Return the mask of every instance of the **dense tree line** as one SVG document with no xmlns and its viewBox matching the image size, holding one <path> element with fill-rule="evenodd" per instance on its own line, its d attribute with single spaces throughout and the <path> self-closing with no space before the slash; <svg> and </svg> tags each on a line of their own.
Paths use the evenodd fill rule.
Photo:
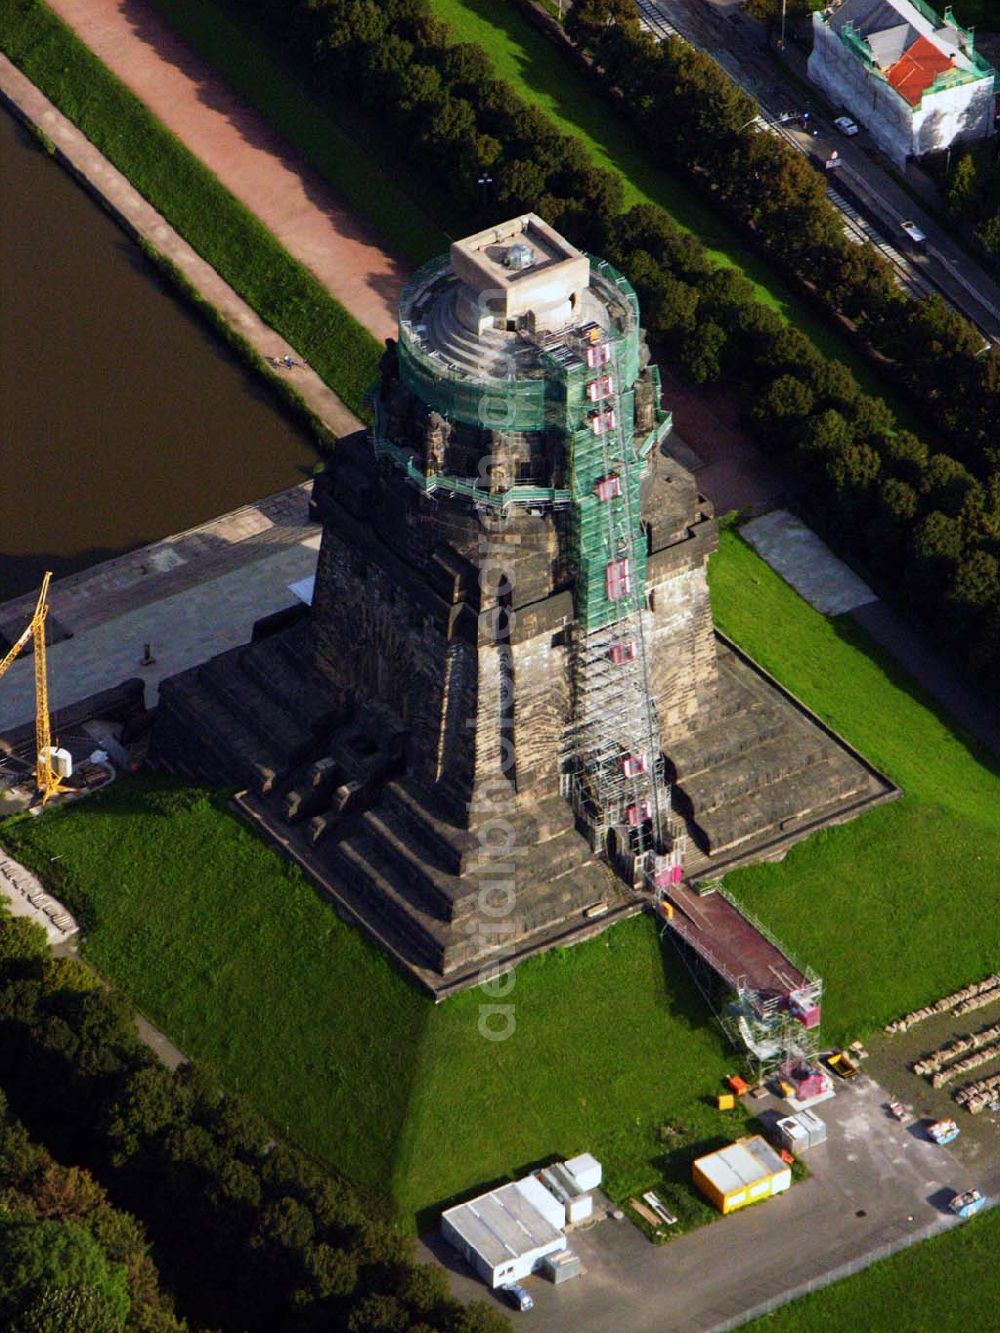
<svg viewBox="0 0 1000 1333">
<path fill-rule="evenodd" d="M 623 94 L 619 104 L 640 128 L 655 157 L 692 176 L 753 236 L 755 243 L 782 268 L 815 289 L 828 309 L 850 320 L 866 344 L 888 364 L 960 460 L 982 478 L 1000 466 L 1000 446 L 995 425 L 1000 414 L 1000 350 L 983 353 L 984 340 L 977 330 L 936 296 L 915 301 L 897 286 L 891 265 L 870 246 L 860 247 L 845 238 L 840 212 L 827 200 L 825 179 L 800 152 L 774 134 L 755 132 L 752 123 L 758 109 L 712 58 L 676 38 L 660 43 L 641 31 L 632 0 L 577 0 L 567 19 L 567 32 L 592 57 L 601 82 Z"/>
<path fill-rule="evenodd" d="M 170 1302 L 162 1291 L 143 1228 L 134 1217 L 110 1205 L 105 1191 L 85 1169 L 60 1165 L 43 1146 L 33 1141 L 9 1108 L 4 1093 L 0 1089 L 0 1326 L 26 1333 L 184 1333 L 189 1326 L 173 1315 Z"/>
<path fill-rule="evenodd" d="M 15 1114 L 60 1158 L 87 1166 L 117 1202 L 142 1219 L 157 1248 L 161 1267 L 191 1319 L 237 1330 L 345 1330 L 349 1333 L 499 1333 L 508 1323 L 482 1303 L 464 1307 L 450 1297 L 443 1271 L 411 1262 L 409 1243 L 375 1205 L 271 1136 L 259 1116 L 189 1064 L 173 1074 L 155 1061 L 135 1036 L 128 1004 L 74 960 L 52 959 L 40 928 L 22 919 L 0 918 L 0 1078 Z M 95 1331 L 134 1327 L 160 1333 L 179 1327 L 155 1300 L 135 1301 L 134 1292 L 153 1285 L 140 1233 L 114 1218 L 89 1178 L 67 1185 L 65 1178 L 51 1186 L 77 1193 L 79 1230 L 17 1232 L 19 1285 L 45 1287 L 54 1263 L 45 1254 L 63 1253 L 73 1292 L 45 1295 L 33 1330 L 88 1330 L 90 1324 L 59 1323 L 53 1309 L 100 1309 Z M 41 1201 L 52 1192 L 42 1179 L 38 1190 L 29 1189 L 36 1217 L 52 1220 Z M 23 1165 L 13 1169 L 27 1186 L 36 1171 L 22 1142 Z M 121 1323 L 122 1315 L 142 1310 L 149 1312 L 146 1323 Z M 0 1263 L 0 1312 L 6 1272 Z M 8 1204 L 0 1191 L 0 1222 Z"/>
<path fill-rule="evenodd" d="M 971 227 L 976 238 L 991 255 L 1000 260 L 1000 162 L 996 161 L 993 139 L 978 144 L 957 156 L 947 181 L 946 200 L 949 210 L 958 221 Z"/>
<path fill-rule="evenodd" d="M 642 205 L 611 223 L 606 251 L 610 260 L 632 276 L 652 338 L 662 343 L 692 379 L 703 382 L 738 376 L 742 382 L 743 419 L 763 447 L 793 464 L 818 524 L 837 546 L 853 548 L 874 573 L 899 591 L 944 637 L 961 646 L 972 667 L 995 687 L 1000 654 L 1000 470 L 984 483 L 950 456 L 931 452 L 918 437 L 899 427 L 883 401 L 862 393 L 852 375 L 839 363 L 826 360 L 803 335 L 753 299 L 749 282 L 732 270 L 712 267 L 703 249 L 675 227 L 660 209 Z"/>
<path fill-rule="evenodd" d="M 915 302 L 902 294 L 889 267 L 872 247 L 848 244 L 819 174 L 783 141 L 751 128 L 758 108 L 709 57 L 682 42 L 655 43 L 640 33 L 632 0 L 579 0 L 569 15 L 568 30 L 593 58 L 595 75 L 635 119 L 655 156 L 696 178 L 769 254 L 850 323 L 885 365 L 915 393 L 955 453 L 937 454 L 897 425 L 883 401 L 864 395 L 843 365 L 826 363 L 804 336 L 782 326 L 737 273 L 712 267 L 698 239 L 682 235 L 663 210 L 647 206 L 623 217 L 621 179 L 591 163 L 584 147 L 494 76 L 487 55 L 475 45 L 453 43 L 424 0 L 251 0 L 280 23 L 335 95 L 355 99 L 391 128 L 454 201 L 456 227 L 482 225 L 481 175 L 491 176 L 490 216 L 535 209 L 582 247 L 608 254 L 639 289 L 649 330 L 695 382 L 729 379 L 747 401 L 747 420 L 766 446 L 794 461 L 812 484 L 816 520 L 909 596 L 926 620 L 987 680 L 995 680 L 1000 662 L 1000 581 L 997 576 L 1000 474 L 1000 354 L 980 355 L 980 336 L 938 298 Z"/>
</svg>

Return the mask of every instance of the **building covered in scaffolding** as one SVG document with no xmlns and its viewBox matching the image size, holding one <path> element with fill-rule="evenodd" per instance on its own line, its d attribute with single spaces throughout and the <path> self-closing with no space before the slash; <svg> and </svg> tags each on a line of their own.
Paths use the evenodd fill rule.
<svg viewBox="0 0 1000 1333">
<path fill-rule="evenodd" d="M 339 441 L 312 494 L 322 539 L 309 619 L 165 682 L 153 750 L 164 763 L 248 787 L 247 810 L 273 829 L 320 883 L 438 995 L 475 983 L 483 966 L 501 965 L 599 929 L 679 884 L 691 866 L 762 841 L 799 836 L 827 812 L 866 795 L 870 774 L 714 634 L 706 564 L 719 539 L 713 513 L 691 475 L 666 449 L 671 422 L 646 345 L 635 291 L 611 265 L 582 253 L 537 216 L 528 214 L 464 239 L 414 274 L 400 296 L 398 340 L 390 340 L 371 396 L 372 428 Z"/>
</svg>

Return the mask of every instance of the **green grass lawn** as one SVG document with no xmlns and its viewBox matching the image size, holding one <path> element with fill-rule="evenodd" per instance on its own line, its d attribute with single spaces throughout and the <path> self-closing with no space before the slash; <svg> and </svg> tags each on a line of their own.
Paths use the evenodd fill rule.
<svg viewBox="0 0 1000 1333">
<path fill-rule="evenodd" d="M 287 254 L 268 232 L 170 132 L 144 107 L 39 0 L 10 0 L 0 30 L 0 48 L 112 162 L 259 314 L 293 344 L 351 409 L 361 411 L 364 392 L 376 376 L 380 345 L 307 271 Z"/>
<path fill-rule="evenodd" d="M 758 914 L 795 953 L 823 974 L 827 985 L 829 1037 L 853 1036 L 995 969 L 1000 950 L 1000 916 L 997 911 L 1000 856 L 1000 765 L 926 700 L 910 679 L 846 616 L 830 622 L 814 612 L 732 532 L 724 532 L 722 552 L 712 569 L 713 604 L 719 626 L 904 789 L 904 797 L 847 825 L 823 832 L 794 848 L 780 865 L 759 866 L 728 876 L 725 885 Z"/>
<path fill-rule="evenodd" d="M 278 1128 L 353 1179 L 388 1194 L 405 1217 L 542 1159 L 591 1149 L 607 1164 L 609 1188 L 618 1195 L 661 1185 L 687 1224 L 714 1216 L 687 1187 L 693 1145 L 714 1145 L 745 1122 L 746 1117 L 720 1114 L 710 1102 L 733 1063 L 671 947 L 661 945 L 651 918 L 634 919 L 595 942 L 528 963 L 515 974 L 515 1030 L 507 1041 L 489 1041 L 479 1033 L 481 995 L 467 992 L 437 1007 L 356 931 L 344 924 L 295 869 L 264 844 L 218 801 L 153 774 L 123 781 L 84 806 L 6 825 L 3 842 L 45 876 L 87 923 L 86 957 L 192 1056 L 216 1066 L 224 1080 L 250 1097 Z M 665 1150 L 656 1133 L 667 1120 L 681 1131 Z"/>
<path fill-rule="evenodd" d="M 588 944 L 526 963 L 515 974 L 515 1035 L 500 1043 L 479 1035 L 480 994 L 467 992 L 436 1007 L 324 903 L 301 876 L 215 800 L 167 797 L 177 784 L 154 775 L 121 781 L 100 798 L 4 826 L 3 842 L 38 869 L 88 920 L 86 956 L 192 1055 L 209 1062 L 303 1146 L 365 1185 L 384 1190 L 409 1219 L 434 1205 L 550 1156 L 590 1149 L 606 1163 L 609 1188 L 617 1198 L 661 1183 L 688 1225 L 710 1216 L 685 1185 L 691 1153 L 742 1127 L 709 1104 L 734 1060 L 670 946 L 661 946 L 650 918 L 632 920 Z M 726 883 L 827 980 L 827 1035 L 851 1036 L 995 968 L 1000 942 L 995 870 L 1000 861 L 1000 782 L 995 769 L 906 685 L 863 638 L 813 611 L 729 531 L 710 571 L 720 625 L 906 788 L 904 799 L 800 844 L 782 864 L 736 873 Z M 679 1129 L 675 1139 L 658 1134 L 664 1123 Z"/>
<path fill-rule="evenodd" d="M 963 1226 L 906 1250 L 820 1292 L 809 1295 L 745 1327 L 758 1333 L 799 1333 L 805 1329 L 830 1331 L 862 1330 L 866 1333 L 964 1333 L 997 1328 L 997 1255 L 1000 1251 L 1000 1209 L 995 1209 Z"/>
</svg>

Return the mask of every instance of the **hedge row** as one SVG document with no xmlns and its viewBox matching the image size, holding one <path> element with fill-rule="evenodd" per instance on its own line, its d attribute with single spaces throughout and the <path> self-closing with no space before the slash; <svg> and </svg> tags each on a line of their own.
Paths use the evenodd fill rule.
<svg viewBox="0 0 1000 1333">
<path fill-rule="evenodd" d="M 714 194 L 754 232 L 758 242 L 814 281 L 882 354 L 894 353 L 912 381 L 934 380 L 934 415 L 961 436 L 968 467 L 900 429 L 883 401 L 863 394 L 844 366 L 825 362 L 806 338 L 781 324 L 736 271 L 711 266 L 698 239 L 681 233 L 661 209 L 644 206 L 622 217 L 620 178 L 592 164 L 580 142 L 557 131 L 543 112 L 522 102 L 477 46 L 455 43 L 421 0 L 255 0 L 315 62 L 334 93 L 356 99 L 409 143 L 413 154 L 455 199 L 456 225 L 482 225 L 480 175 L 489 172 L 497 215 L 535 209 L 579 244 L 614 260 L 638 288 L 649 330 L 696 383 L 725 379 L 739 386 L 747 405 L 747 421 L 765 446 L 793 460 L 812 483 L 817 522 L 908 595 L 919 612 L 987 680 L 996 680 L 1000 656 L 1000 458 L 990 411 L 1000 412 L 1000 357 L 976 358 L 980 340 L 940 302 L 905 299 L 874 249 L 846 244 L 818 173 L 774 136 L 743 131 L 758 109 L 707 57 L 682 43 L 658 46 L 641 38 L 629 0 L 579 0 L 570 24 L 594 49 L 639 119 L 651 148 L 712 184 Z"/>
<path fill-rule="evenodd" d="M 288 1146 L 274 1141 L 263 1122 L 239 1099 L 223 1092 L 204 1072 L 188 1065 L 171 1074 L 137 1040 L 125 998 L 105 989 L 80 962 L 51 958 L 42 930 L 22 918 L 0 917 L 0 1077 L 14 1110 L 32 1132 L 62 1158 L 87 1165 L 118 1202 L 143 1219 L 156 1244 L 163 1271 L 192 1317 L 209 1326 L 237 1330 L 346 1330 L 350 1333 L 404 1330 L 500 1333 L 508 1324 L 482 1303 L 464 1307 L 450 1298 L 442 1269 L 412 1264 L 406 1239 L 369 1204 Z"/>
</svg>

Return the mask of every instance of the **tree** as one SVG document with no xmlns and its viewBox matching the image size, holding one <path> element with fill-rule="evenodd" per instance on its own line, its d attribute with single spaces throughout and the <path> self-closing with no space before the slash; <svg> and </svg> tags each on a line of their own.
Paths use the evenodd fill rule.
<svg viewBox="0 0 1000 1333">
<path fill-rule="evenodd" d="M 935 510 L 918 521 L 911 535 L 912 563 L 908 571 L 908 584 L 913 598 L 924 611 L 933 614 L 937 600 L 954 575 L 962 555 L 963 539 L 961 523 L 956 519 Z"/>
<path fill-rule="evenodd" d="M 41 963 L 48 957 L 49 949 L 44 929 L 26 917 L 2 916 L 0 920 L 0 972 L 5 976 L 41 975 Z"/>
<path fill-rule="evenodd" d="M 151 1140 L 186 1122 L 190 1107 L 190 1099 L 185 1087 L 160 1065 L 150 1065 L 133 1072 L 126 1077 L 119 1094 L 108 1106 L 106 1114 L 106 1130 L 112 1149 L 112 1159 L 119 1165 L 148 1145 Z"/>
<path fill-rule="evenodd" d="M 5 1327 L 23 1329 L 33 1319 L 35 1328 L 49 1333 L 114 1333 L 123 1328 L 130 1308 L 124 1266 L 109 1264 L 95 1239 L 79 1223 L 18 1219 L 0 1219 L 0 1312 L 6 1319 Z M 51 1320 L 60 1313 L 74 1317 L 74 1308 L 97 1315 L 95 1324 L 60 1324 Z M 60 1298 L 48 1293 L 66 1288 L 77 1294 Z"/>
<path fill-rule="evenodd" d="M 971 152 L 965 152 L 959 157 L 952 170 L 947 189 L 946 200 L 949 211 L 957 218 L 964 221 L 977 221 L 982 217 L 983 193 L 976 159 Z"/>
<path fill-rule="evenodd" d="M 803 431 L 805 422 L 814 407 L 814 398 L 810 389 L 796 375 L 786 374 L 777 377 L 760 393 L 747 414 L 751 423 L 761 428 L 762 441 L 769 446 L 792 444 Z"/>
<path fill-rule="evenodd" d="M 347 1324 L 349 1333 L 406 1333 L 410 1326 L 409 1316 L 405 1306 L 394 1296 L 383 1294 L 370 1294 L 360 1300 L 351 1314 Z"/>
<path fill-rule="evenodd" d="M 977 230 L 976 234 L 979 241 L 990 254 L 1000 257 L 1000 210 L 987 219 Z"/>
</svg>

